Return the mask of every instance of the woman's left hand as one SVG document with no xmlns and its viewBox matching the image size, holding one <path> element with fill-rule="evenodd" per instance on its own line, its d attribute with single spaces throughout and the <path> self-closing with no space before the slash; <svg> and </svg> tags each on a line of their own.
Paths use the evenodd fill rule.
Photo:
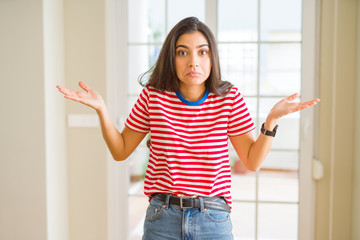
<svg viewBox="0 0 360 240">
<path fill-rule="evenodd" d="M 282 117 L 294 112 L 300 111 L 304 109 L 308 108 L 316 104 L 321 100 L 317 98 L 312 100 L 311 100 L 303 102 L 293 102 L 295 99 L 299 97 L 299 93 L 296 93 L 292 95 L 284 99 L 283 99 L 276 104 L 274 106 L 271 110 L 267 118 L 271 118 L 273 120 L 277 120 L 281 118 Z"/>
</svg>

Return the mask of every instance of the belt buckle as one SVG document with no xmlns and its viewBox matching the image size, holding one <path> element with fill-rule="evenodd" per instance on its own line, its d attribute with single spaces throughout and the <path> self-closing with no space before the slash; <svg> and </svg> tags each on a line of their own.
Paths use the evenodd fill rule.
<svg viewBox="0 0 360 240">
<path fill-rule="evenodd" d="M 190 207 L 184 207 L 183 204 L 183 199 L 184 198 L 180 197 L 180 205 L 181 209 L 187 209 L 192 208 L 192 206 Z"/>
</svg>

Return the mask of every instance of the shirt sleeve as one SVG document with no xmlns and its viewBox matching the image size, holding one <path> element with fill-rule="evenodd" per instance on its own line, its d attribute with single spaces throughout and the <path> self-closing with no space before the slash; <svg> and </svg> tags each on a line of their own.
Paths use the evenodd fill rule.
<svg viewBox="0 0 360 240">
<path fill-rule="evenodd" d="M 126 126 L 131 129 L 138 132 L 144 133 L 148 133 L 150 130 L 150 121 L 148 107 L 150 94 L 149 89 L 148 87 L 145 87 L 142 91 L 138 98 L 129 115 L 125 123 Z"/>
<path fill-rule="evenodd" d="M 234 87 L 231 92 L 230 94 L 233 93 L 233 98 L 232 109 L 231 109 L 228 121 L 228 136 L 236 136 L 244 134 L 251 131 L 255 129 L 255 125 L 252 118 L 251 119 L 250 113 L 244 100 L 238 89 Z"/>
</svg>

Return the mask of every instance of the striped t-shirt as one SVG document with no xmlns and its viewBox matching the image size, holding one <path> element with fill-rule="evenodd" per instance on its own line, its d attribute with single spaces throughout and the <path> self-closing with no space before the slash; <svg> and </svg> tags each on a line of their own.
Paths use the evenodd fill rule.
<svg viewBox="0 0 360 240">
<path fill-rule="evenodd" d="M 247 133 L 255 128 L 254 124 L 242 96 L 235 86 L 226 96 L 219 96 L 207 91 L 201 100 L 193 102 L 188 101 L 181 96 L 180 92 L 162 92 L 150 87 L 145 87 L 142 91 L 129 116 L 126 121 L 126 126 L 131 129 L 143 133 L 151 133 L 151 139 L 149 160 L 144 183 L 144 193 L 149 196 L 155 193 L 165 193 L 180 197 L 215 196 L 223 196 L 230 206 L 232 202 L 230 191 L 231 185 L 231 173 L 228 150 L 228 136 L 235 136 Z"/>
</svg>

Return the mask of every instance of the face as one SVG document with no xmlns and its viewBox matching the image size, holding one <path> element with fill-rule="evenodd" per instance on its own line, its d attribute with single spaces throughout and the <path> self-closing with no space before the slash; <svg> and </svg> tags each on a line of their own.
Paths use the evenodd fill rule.
<svg viewBox="0 0 360 240">
<path fill-rule="evenodd" d="M 196 31 L 194 32 L 188 33 L 181 35 L 178 39 L 176 43 L 176 47 L 175 64 L 177 76 L 180 81 L 180 87 L 199 86 L 205 86 L 205 80 L 209 77 L 211 70 L 210 48 L 206 39 L 201 32 Z"/>
</svg>

